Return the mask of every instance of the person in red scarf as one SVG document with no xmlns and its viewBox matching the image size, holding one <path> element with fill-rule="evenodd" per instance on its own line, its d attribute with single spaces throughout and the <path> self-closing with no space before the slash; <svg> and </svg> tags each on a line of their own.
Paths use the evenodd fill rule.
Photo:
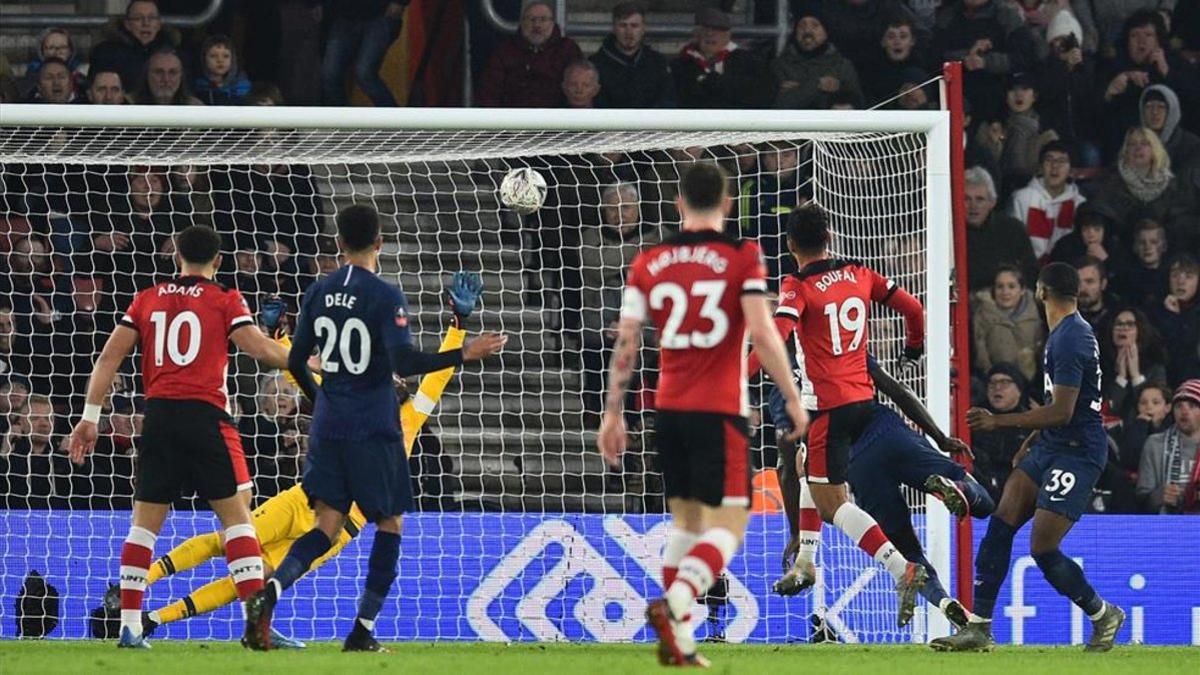
<svg viewBox="0 0 1200 675">
<path fill-rule="evenodd" d="M 757 55 L 732 41 L 730 18 L 717 8 L 703 8 L 696 13 L 695 38 L 684 47 L 670 66 L 675 80 L 678 106 L 682 108 L 695 108 L 749 109 L 769 107 L 771 92 L 767 67 Z"/>
<path fill-rule="evenodd" d="M 1151 513 L 1190 513 L 1198 511 L 1197 492 L 1200 482 L 1200 378 L 1186 380 L 1175 392 L 1172 401 L 1172 411 L 1175 422 L 1173 427 L 1149 437 L 1144 447 L 1138 473 L 1137 494 L 1144 499 L 1145 511 Z"/>
</svg>

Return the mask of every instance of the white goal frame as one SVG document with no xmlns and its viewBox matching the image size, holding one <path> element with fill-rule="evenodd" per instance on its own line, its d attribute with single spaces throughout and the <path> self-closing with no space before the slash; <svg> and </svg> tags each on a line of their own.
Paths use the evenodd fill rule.
<svg viewBox="0 0 1200 675">
<path fill-rule="evenodd" d="M 454 130 L 564 132 L 712 131 L 717 132 L 918 133 L 926 136 L 927 267 L 925 273 L 927 332 L 926 353 L 927 405 L 935 421 L 947 432 L 951 427 L 951 291 L 954 265 L 951 172 L 951 112 L 945 111 L 638 110 L 578 110 L 556 109 L 253 107 L 59 105 L 6 104 L 0 107 L 0 127 L 66 127 L 137 127 L 154 128 L 449 131 Z M 927 496 L 927 555 L 948 587 L 952 589 L 951 544 L 952 519 L 939 500 Z M 925 635 L 932 637 L 948 633 L 948 625 L 941 613 L 929 612 Z M 18 151 L 15 161 L 38 161 L 36 154 L 24 159 Z M 122 157 L 120 163 L 129 163 L 136 158 Z"/>
</svg>

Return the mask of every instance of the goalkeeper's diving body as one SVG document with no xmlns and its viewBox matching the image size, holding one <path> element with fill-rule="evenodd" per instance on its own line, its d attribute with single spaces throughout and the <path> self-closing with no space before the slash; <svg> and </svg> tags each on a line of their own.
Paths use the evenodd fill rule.
<svg viewBox="0 0 1200 675">
<path fill-rule="evenodd" d="M 288 360 L 288 369 L 315 406 L 302 485 L 315 510 L 315 527 L 295 540 L 264 589 L 247 601 L 244 646 L 263 651 L 271 648 L 270 620 L 279 596 L 334 546 L 342 534 L 353 503 L 377 526 L 368 563 L 368 572 L 352 630 L 344 643 L 345 651 L 386 651 L 373 637 L 374 624 L 395 580 L 399 556 L 402 514 L 412 507 L 412 488 L 396 411 L 398 404 L 391 378 L 441 371 L 500 352 L 507 338 L 497 333 L 483 333 L 460 348 L 431 355 L 414 349 L 411 340 L 407 302 L 402 291 L 382 280 L 376 273 L 382 240 L 378 213 L 367 205 L 354 205 L 341 210 L 336 219 L 338 241 L 346 264 L 313 284 L 305 294 Z M 322 347 L 321 384 L 316 384 L 307 362 L 316 347 Z"/>
<path fill-rule="evenodd" d="M 937 451 L 925 437 L 913 431 L 900 415 L 876 401 L 876 414 L 859 439 L 851 445 L 848 481 L 857 503 L 878 522 L 885 535 L 907 559 L 924 565 L 929 576 L 919 593 L 940 609 L 957 628 L 967 624 L 968 611 L 945 591 L 933 566 L 928 562 L 911 521 L 910 510 L 901 488 L 905 486 L 934 495 L 944 502 L 950 512 L 959 517 L 987 518 L 996 506 L 984 488 L 972 479 L 963 467 Z M 780 481 L 792 537 L 784 562 L 794 552 L 796 558 L 783 577 L 776 582 L 773 590 L 783 595 L 794 595 L 816 583 L 815 555 L 820 542 L 822 523 L 805 482 L 801 478 L 803 459 L 795 443 L 780 442 Z M 868 370 L 878 392 L 890 398 L 945 454 L 970 454 L 970 447 L 942 431 L 919 399 L 909 389 L 889 375 L 874 358 L 868 356 Z M 772 414 L 778 415 L 778 396 L 771 392 Z"/>
<path fill-rule="evenodd" d="M 263 549 L 263 557 L 267 576 L 281 563 L 294 542 L 315 527 L 315 516 L 302 485 L 298 484 L 269 499 L 253 512 L 253 523 Z M 196 589 L 183 598 L 143 616 L 143 630 L 148 635 L 159 626 L 213 611 L 238 599 L 233 577 L 225 576 Z M 441 397 L 454 372 L 454 367 L 422 376 L 416 397 L 408 397 L 402 388 L 399 415 L 406 454 L 411 455 L 415 440 Z M 149 572 L 148 584 L 195 567 L 224 553 L 220 533 L 213 532 L 188 539 L 154 562 Z M 461 349 L 466 337 L 465 322 L 475 308 L 482 289 L 482 282 L 477 273 L 457 272 L 447 293 L 453 321 L 442 341 L 440 352 Z M 307 571 L 314 570 L 339 553 L 365 527 L 366 517 L 355 504 L 351 504 L 345 525 L 330 549 L 312 563 Z M 283 303 L 279 300 L 277 305 L 264 303 L 260 317 L 268 330 L 275 331 L 281 318 Z M 303 643 L 272 631 L 272 646 L 284 648 L 303 648 Z M 290 339 L 284 334 L 277 341 L 290 348 Z"/>
</svg>

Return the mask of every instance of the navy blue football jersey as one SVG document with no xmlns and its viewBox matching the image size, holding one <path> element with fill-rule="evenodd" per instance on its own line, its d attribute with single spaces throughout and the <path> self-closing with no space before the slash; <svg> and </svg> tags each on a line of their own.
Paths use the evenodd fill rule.
<svg viewBox="0 0 1200 675">
<path fill-rule="evenodd" d="M 294 336 L 292 349 L 308 354 L 317 347 L 322 365 L 322 380 L 316 400 L 310 435 L 331 440 L 359 440 L 371 438 L 401 439 L 398 415 L 398 400 L 393 384 L 393 366 L 390 355 L 393 348 L 411 343 L 406 300 L 402 292 L 365 268 L 347 265 L 312 285 L 306 292 Z"/>
<path fill-rule="evenodd" d="M 1101 373 L 1098 344 L 1091 326 L 1076 312 L 1062 320 L 1049 335 L 1044 352 L 1044 382 L 1045 404 L 1050 405 L 1053 399 L 1053 387 L 1057 385 L 1078 388 L 1079 394 L 1070 420 L 1065 426 L 1046 428 L 1041 435 L 1043 440 L 1051 445 L 1090 448 L 1098 438 L 1104 437 L 1101 415 Z"/>
</svg>

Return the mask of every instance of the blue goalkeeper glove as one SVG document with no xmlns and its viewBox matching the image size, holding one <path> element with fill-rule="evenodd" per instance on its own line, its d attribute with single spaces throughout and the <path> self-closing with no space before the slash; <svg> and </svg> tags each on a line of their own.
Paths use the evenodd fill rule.
<svg viewBox="0 0 1200 675">
<path fill-rule="evenodd" d="M 452 282 L 447 289 L 448 303 L 454 315 L 456 327 L 462 328 L 465 321 L 476 307 L 483 288 L 482 278 L 478 273 L 459 270 L 453 276 Z"/>
<path fill-rule="evenodd" d="M 278 337 L 287 307 L 285 301 L 277 296 L 272 296 L 260 303 L 259 319 L 263 326 L 272 337 Z"/>
</svg>

